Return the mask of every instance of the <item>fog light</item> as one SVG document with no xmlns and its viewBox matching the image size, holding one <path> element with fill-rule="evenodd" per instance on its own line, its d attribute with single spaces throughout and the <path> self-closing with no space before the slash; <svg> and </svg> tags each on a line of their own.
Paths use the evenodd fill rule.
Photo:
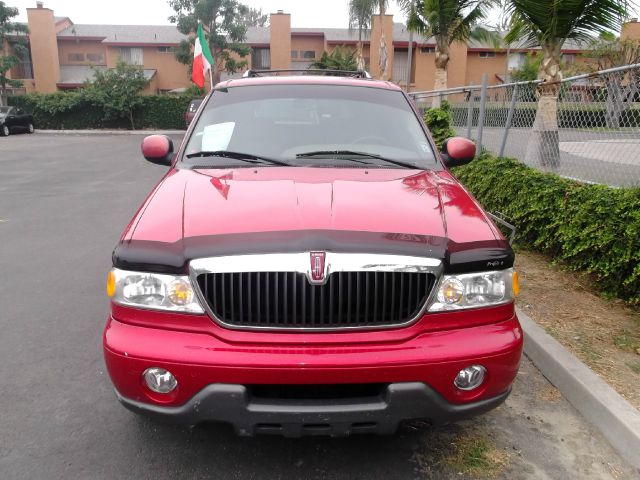
<svg viewBox="0 0 640 480">
<path fill-rule="evenodd" d="M 479 387 L 484 381 L 486 373 L 486 368 L 480 365 L 474 365 L 465 368 L 459 372 L 453 384 L 460 390 L 469 391 Z"/>
<path fill-rule="evenodd" d="M 154 367 L 146 370 L 143 374 L 144 380 L 149 389 L 155 392 L 164 394 L 169 393 L 177 387 L 177 380 L 170 372 L 164 369 Z"/>
</svg>

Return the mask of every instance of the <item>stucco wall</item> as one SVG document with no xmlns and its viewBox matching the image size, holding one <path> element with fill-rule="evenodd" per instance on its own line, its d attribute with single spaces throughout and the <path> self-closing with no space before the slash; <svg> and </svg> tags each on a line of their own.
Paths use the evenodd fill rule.
<svg viewBox="0 0 640 480">
<path fill-rule="evenodd" d="M 27 11 L 33 69 L 36 90 L 41 93 L 49 93 L 57 91 L 57 84 L 60 74 L 59 59 L 57 42 L 53 11 L 45 8 L 29 8 Z"/>
</svg>

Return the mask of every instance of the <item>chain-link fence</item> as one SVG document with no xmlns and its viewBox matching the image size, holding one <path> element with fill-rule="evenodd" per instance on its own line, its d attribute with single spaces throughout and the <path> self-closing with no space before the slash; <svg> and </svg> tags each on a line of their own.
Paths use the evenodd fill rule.
<svg viewBox="0 0 640 480">
<path fill-rule="evenodd" d="M 449 101 L 457 134 L 475 139 L 484 148 L 498 155 L 516 158 L 530 166 L 584 182 L 600 183 L 615 186 L 640 186 L 640 63 L 586 75 L 568 78 L 556 84 L 544 84 L 539 81 L 487 86 L 486 75 L 482 86 L 472 86 L 436 91 L 410 93 L 422 110 L 432 107 L 434 99 Z"/>
</svg>

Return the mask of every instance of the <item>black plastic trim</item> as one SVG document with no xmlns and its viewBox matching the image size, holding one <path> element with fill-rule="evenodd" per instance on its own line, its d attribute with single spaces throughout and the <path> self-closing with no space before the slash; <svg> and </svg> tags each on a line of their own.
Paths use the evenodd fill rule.
<svg viewBox="0 0 640 480">
<path fill-rule="evenodd" d="M 450 403 L 429 386 L 421 382 L 390 383 L 379 396 L 363 398 L 328 400 L 291 400 L 252 398 L 249 388 L 243 385 L 229 384 L 210 384 L 180 407 L 162 407 L 128 399 L 116 392 L 119 401 L 128 409 L 136 413 L 146 415 L 162 421 L 183 425 L 194 425 L 204 422 L 221 422 L 231 424 L 240 436 L 249 436 L 264 433 L 295 437 L 314 435 L 346 436 L 355 433 L 394 434 L 402 421 L 421 419 L 435 425 L 446 424 L 479 415 L 495 408 L 505 401 L 511 390 L 490 399 L 460 405 Z"/>
</svg>

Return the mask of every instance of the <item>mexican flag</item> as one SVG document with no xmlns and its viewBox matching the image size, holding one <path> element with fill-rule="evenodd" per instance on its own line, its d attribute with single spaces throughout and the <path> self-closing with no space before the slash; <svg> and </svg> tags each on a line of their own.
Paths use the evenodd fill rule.
<svg viewBox="0 0 640 480">
<path fill-rule="evenodd" d="M 201 24 L 198 24 L 197 36 L 195 41 L 194 54 L 194 58 L 192 68 L 192 81 L 200 88 L 204 88 L 206 72 L 210 70 L 214 60 L 205 37 Z"/>
</svg>

